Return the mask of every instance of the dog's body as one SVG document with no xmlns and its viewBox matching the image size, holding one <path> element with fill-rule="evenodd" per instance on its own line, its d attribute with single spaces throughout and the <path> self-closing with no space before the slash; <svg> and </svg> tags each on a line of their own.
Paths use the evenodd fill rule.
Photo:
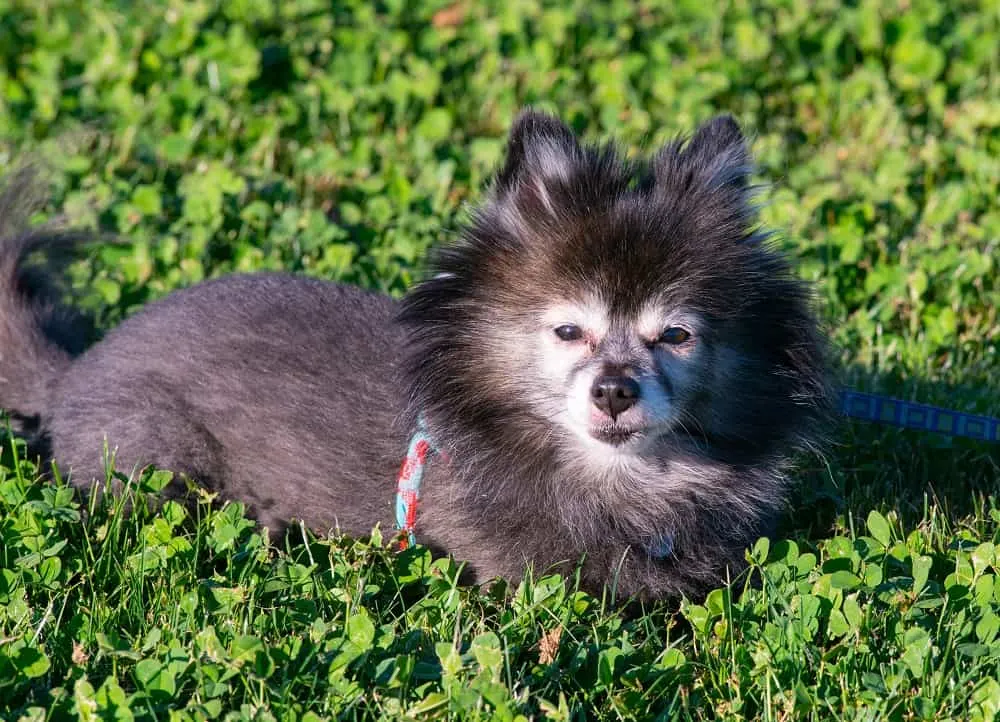
<svg viewBox="0 0 1000 722">
<path fill-rule="evenodd" d="M 124 322 L 77 361 L 59 383 L 46 425 L 51 437 L 52 455 L 79 480 L 104 479 L 103 439 L 106 435 L 117 450 L 116 466 L 126 473 L 151 462 L 224 491 L 227 497 L 247 502 L 261 522 L 276 530 L 294 516 L 317 529 L 339 528 L 354 535 L 369 534 L 375 521 L 390 530 L 394 480 L 406 443 L 405 432 L 394 427 L 405 406 L 406 388 L 399 383 L 403 334 L 393 323 L 394 301 L 359 289 L 284 274 L 226 277 L 172 294 Z M 317 322 L 325 318 L 338 318 L 337 324 Z"/>
<path fill-rule="evenodd" d="M 583 558 L 582 583 L 591 591 L 613 582 L 621 594 L 654 597 L 701 591 L 724 578 L 726 566 L 739 566 L 745 545 L 769 530 L 783 506 L 787 458 L 808 443 L 826 400 L 822 349 L 804 289 L 756 230 L 748 193 L 749 158 L 742 135 L 729 118 L 705 125 L 686 146 L 668 145 L 645 168 L 623 162 L 612 149 L 581 148 L 565 125 L 529 111 L 513 129 L 508 156 L 489 197 L 458 244 L 441 253 L 433 276 L 398 303 L 376 294 L 285 274 L 224 278 L 170 295 L 131 318 L 77 358 L 50 316 L 55 309 L 23 276 L 21 261 L 32 244 L 17 236 L 0 246 L 0 342 L 0 405 L 24 416 L 35 416 L 55 460 L 81 486 L 103 476 L 105 438 L 124 472 L 150 463 L 179 472 L 248 505 L 261 522 L 277 527 L 293 518 L 358 535 L 394 525 L 395 477 L 420 414 L 440 454 L 430 456 L 421 492 L 416 531 L 418 541 L 468 562 L 477 579 L 569 568 Z"/>
</svg>

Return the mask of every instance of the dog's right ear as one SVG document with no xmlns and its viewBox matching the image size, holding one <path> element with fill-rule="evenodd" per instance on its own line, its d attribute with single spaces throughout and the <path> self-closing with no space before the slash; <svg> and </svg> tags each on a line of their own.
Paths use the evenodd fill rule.
<svg viewBox="0 0 1000 722">
<path fill-rule="evenodd" d="M 526 109 L 517 116 L 510 133 L 505 162 L 496 177 L 494 192 L 497 200 L 513 203 L 520 211 L 531 214 L 541 212 L 556 215 L 555 197 L 561 189 L 568 186 L 584 159 L 584 153 L 572 130 L 557 118 L 531 109 Z"/>
<path fill-rule="evenodd" d="M 657 185 L 666 192 L 682 194 L 699 187 L 713 190 L 726 189 L 735 191 L 735 198 L 740 199 L 749 186 L 753 165 L 748 143 L 737 122 L 730 115 L 720 115 L 701 125 L 686 145 L 676 142 L 668 144 L 653 157 L 653 167 Z"/>
<path fill-rule="evenodd" d="M 683 155 L 690 171 L 710 187 L 719 187 L 730 186 L 741 190 L 747 188 L 753 168 L 752 158 L 746 138 L 735 119 L 731 115 L 723 114 L 712 119 L 700 126 L 683 151 Z"/>
</svg>

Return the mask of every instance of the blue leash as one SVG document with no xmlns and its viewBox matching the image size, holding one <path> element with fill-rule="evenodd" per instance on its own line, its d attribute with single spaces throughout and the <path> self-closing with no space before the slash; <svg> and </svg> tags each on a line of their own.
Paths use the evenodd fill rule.
<svg viewBox="0 0 1000 722">
<path fill-rule="evenodd" d="M 992 442 L 1000 442 L 1000 419 L 994 417 L 975 415 L 874 394 L 845 390 L 839 395 L 839 412 L 850 418 L 900 427 Z"/>
</svg>

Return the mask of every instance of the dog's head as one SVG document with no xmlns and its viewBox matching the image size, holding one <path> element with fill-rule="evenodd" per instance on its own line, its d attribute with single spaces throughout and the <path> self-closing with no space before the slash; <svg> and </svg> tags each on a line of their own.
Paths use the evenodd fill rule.
<svg viewBox="0 0 1000 722">
<path fill-rule="evenodd" d="M 806 289 L 758 228 L 750 194 L 751 160 L 744 137 L 731 117 L 719 117 L 701 126 L 689 141 L 668 144 L 645 162 L 627 162 L 612 146 L 583 147 L 564 123 L 530 110 L 519 117 L 511 133 L 506 160 L 488 197 L 459 242 L 439 253 L 434 277 L 417 287 L 404 302 L 403 320 L 413 328 L 412 369 L 416 404 L 452 427 L 482 430 L 522 445 L 546 445 L 603 464 L 663 453 L 662 442 L 683 439 L 748 456 L 773 454 L 775 442 L 794 438 L 823 400 L 825 390 L 821 348 Z"/>
</svg>

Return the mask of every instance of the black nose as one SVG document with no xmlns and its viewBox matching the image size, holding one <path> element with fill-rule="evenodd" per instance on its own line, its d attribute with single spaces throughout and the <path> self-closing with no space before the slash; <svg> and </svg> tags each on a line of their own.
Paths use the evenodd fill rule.
<svg viewBox="0 0 1000 722">
<path fill-rule="evenodd" d="M 613 419 L 634 405 L 639 398 L 640 388 L 637 381 L 621 374 L 598 376 L 591 388 L 591 395 L 594 405 Z"/>
</svg>

